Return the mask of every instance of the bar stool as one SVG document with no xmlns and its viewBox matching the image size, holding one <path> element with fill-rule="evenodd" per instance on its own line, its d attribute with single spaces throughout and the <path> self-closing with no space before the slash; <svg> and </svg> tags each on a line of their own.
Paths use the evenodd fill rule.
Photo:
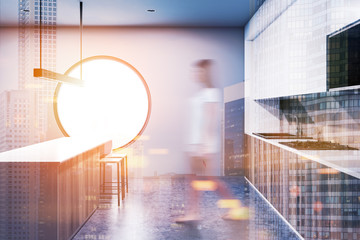
<svg viewBox="0 0 360 240">
<path fill-rule="evenodd" d="M 122 170 L 121 174 L 122 178 L 122 182 L 124 182 L 126 189 L 126 193 L 128 193 L 128 165 L 127 156 L 126 154 L 114 153 L 113 153 L 105 157 L 108 158 L 122 158 L 124 162 L 124 167 L 126 168 Z M 124 179 L 123 177 L 124 175 Z"/>
<path fill-rule="evenodd" d="M 128 187 L 127 184 L 127 155 L 123 154 L 111 154 L 109 155 L 108 155 L 104 158 L 100 159 L 100 191 L 102 195 L 117 195 L 118 199 L 118 206 L 120 206 L 120 165 L 121 167 L 121 193 L 122 201 L 125 197 L 125 177 L 124 162 L 126 162 L 126 191 Z M 106 164 L 116 164 L 117 168 L 117 182 L 106 182 L 105 179 L 105 168 Z M 112 193 L 113 185 L 112 186 L 113 183 L 117 183 L 117 193 Z M 107 188 L 106 184 L 110 184 L 109 183 L 112 185 L 110 185 L 111 193 L 105 193 L 105 188 Z"/>
</svg>

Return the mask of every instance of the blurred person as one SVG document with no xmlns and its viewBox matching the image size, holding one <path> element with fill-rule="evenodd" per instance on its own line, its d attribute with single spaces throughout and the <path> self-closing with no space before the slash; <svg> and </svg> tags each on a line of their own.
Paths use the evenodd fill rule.
<svg viewBox="0 0 360 240">
<path fill-rule="evenodd" d="M 214 60 L 204 59 L 198 61 L 194 64 L 195 68 L 195 81 L 202 87 L 198 91 L 190 100 L 189 104 L 190 116 L 190 125 L 186 147 L 186 157 L 189 161 L 190 166 L 193 176 L 188 178 L 191 184 L 188 194 L 188 201 L 184 216 L 176 219 L 177 223 L 200 220 L 198 205 L 201 191 L 217 191 L 223 199 L 218 202 L 219 207 L 235 209 L 240 207 L 240 201 L 235 199 L 222 181 L 216 177 L 219 173 L 218 161 L 220 154 L 220 120 L 221 114 L 220 110 L 221 96 L 221 91 L 213 85 L 211 72 Z M 230 211 L 222 217 L 225 219 L 234 219 Z"/>
</svg>

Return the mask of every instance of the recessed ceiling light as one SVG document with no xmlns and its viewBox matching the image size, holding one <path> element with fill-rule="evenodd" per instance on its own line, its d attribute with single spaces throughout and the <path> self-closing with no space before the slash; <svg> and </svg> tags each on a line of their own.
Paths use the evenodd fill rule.
<svg viewBox="0 0 360 240">
<path fill-rule="evenodd" d="M 155 12 L 155 10 L 153 9 L 149 9 L 146 11 L 151 12 Z"/>
</svg>

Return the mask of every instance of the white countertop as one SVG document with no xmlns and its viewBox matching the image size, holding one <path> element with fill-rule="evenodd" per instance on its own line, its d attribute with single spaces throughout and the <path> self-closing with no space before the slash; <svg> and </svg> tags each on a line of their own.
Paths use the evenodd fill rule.
<svg viewBox="0 0 360 240">
<path fill-rule="evenodd" d="M 107 140 L 95 138 L 84 138 L 65 137 L 56 139 L 12 150 L 0 153 L 0 162 L 56 162 L 60 163 L 72 158 L 82 153 L 99 146 L 105 144 L 105 148 L 106 154 L 111 153 L 112 142 L 111 140 Z"/>
<path fill-rule="evenodd" d="M 259 139 L 286 150 L 294 153 L 302 157 L 319 163 L 327 166 L 334 169 L 360 179 L 360 150 L 298 150 L 282 144 L 279 142 L 304 141 L 313 141 L 310 139 L 267 139 L 251 134 L 251 136 Z"/>
</svg>

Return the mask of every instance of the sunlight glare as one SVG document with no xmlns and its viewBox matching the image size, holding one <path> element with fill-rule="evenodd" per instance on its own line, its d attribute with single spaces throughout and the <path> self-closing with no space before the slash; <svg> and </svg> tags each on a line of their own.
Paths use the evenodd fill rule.
<svg viewBox="0 0 360 240">
<path fill-rule="evenodd" d="M 114 149 L 125 145 L 137 137 L 145 124 L 148 116 L 149 106 L 148 94 L 142 80 L 138 74 L 128 66 L 118 61 L 107 59 L 95 59 L 83 63 L 83 75 L 84 87 L 62 84 L 61 88 L 58 93 L 57 102 L 58 115 L 62 125 L 66 132 L 71 136 L 95 136 L 102 137 L 113 140 L 113 147 Z M 72 77 L 80 78 L 80 67 L 76 66 L 68 75 Z"/>
</svg>

